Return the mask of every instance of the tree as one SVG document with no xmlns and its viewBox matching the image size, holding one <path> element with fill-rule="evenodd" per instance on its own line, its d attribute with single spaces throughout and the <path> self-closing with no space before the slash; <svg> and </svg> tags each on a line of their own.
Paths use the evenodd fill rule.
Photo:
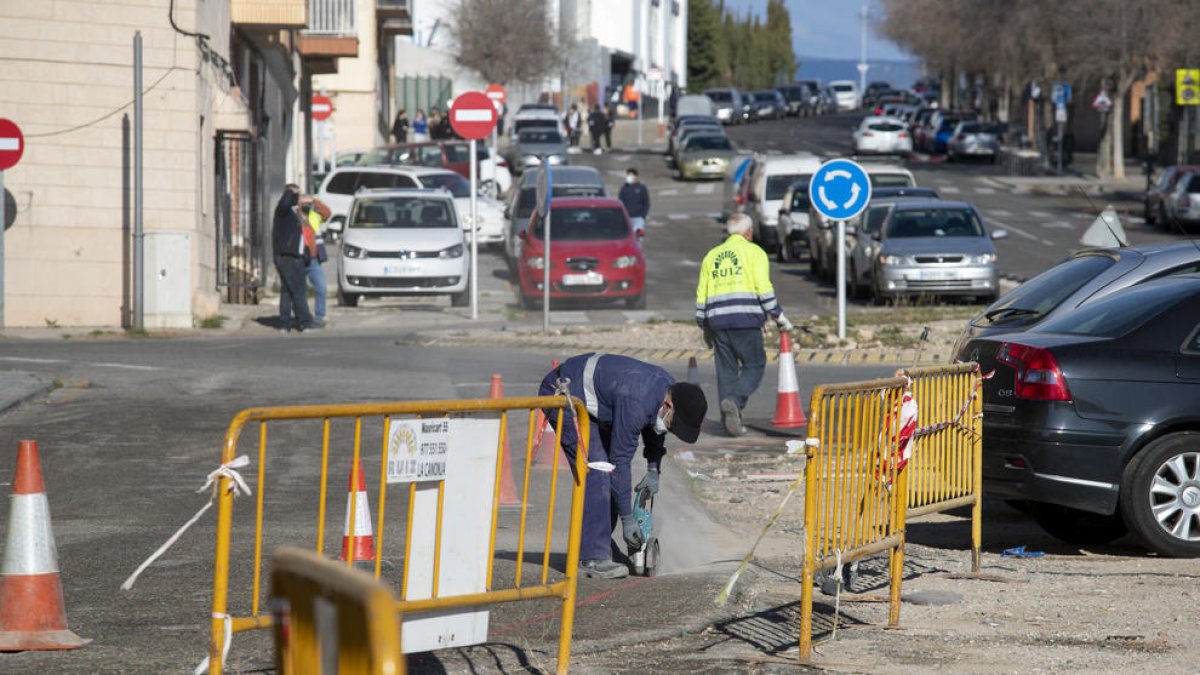
<svg viewBox="0 0 1200 675">
<path fill-rule="evenodd" d="M 450 13 L 453 23 L 452 31 L 458 47 L 455 57 L 458 64 L 479 74 L 485 81 L 506 84 L 516 84 L 536 81 L 555 71 L 560 62 L 558 45 L 555 40 L 544 0 L 453 0 Z"/>
<path fill-rule="evenodd" d="M 767 42 L 767 65 L 770 76 L 774 84 L 780 81 L 791 82 L 794 78 L 796 70 L 796 60 L 792 44 L 792 35 L 790 15 L 783 0 L 769 0 L 767 7 L 767 17 L 765 29 Z"/>
<path fill-rule="evenodd" d="M 722 77 L 722 40 L 720 28 L 720 16 L 710 0 L 688 0 L 688 28 L 687 45 L 688 79 L 689 87 L 695 91 L 702 91 L 718 84 Z"/>
</svg>

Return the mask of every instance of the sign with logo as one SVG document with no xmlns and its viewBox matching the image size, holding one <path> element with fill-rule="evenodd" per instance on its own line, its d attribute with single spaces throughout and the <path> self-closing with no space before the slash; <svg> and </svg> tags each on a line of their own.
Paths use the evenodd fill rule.
<svg viewBox="0 0 1200 675">
<path fill-rule="evenodd" d="M 1111 110 L 1113 106 L 1113 102 L 1107 91 L 1101 88 L 1101 90 L 1092 101 L 1092 108 L 1101 112 L 1107 112 Z"/>
<path fill-rule="evenodd" d="M 6 170 L 14 166 L 20 161 L 25 147 L 23 135 L 19 127 L 14 122 L 0 117 L 0 171 Z"/>
<path fill-rule="evenodd" d="M 497 110 L 491 99 L 483 93 L 475 91 L 469 91 L 462 94 L 453 101 L 450 112 L 450 122 L 455 132 L 465 139 L 474 140 L 480 140 L 489 135 L 498 122 Z"/>
<path fill-rule="evenodd" d="M 842 221 L 854 218 L 866 208 L 871 196 L 871 184 L 868 174 L 857 162 L 844 159 L 835 159 L 824 163 L 813 176 L 809 184 L 810 202 L 821 215 L 830 220 Z"/>
<path fill-rule="evenodd" d="M 445 418 L 424 420 L 394 420 L 390 422 L 386 469 L 386 479 L 389 484 L 442 480 L 446 478 L 446 470 L 451 421 Z"/>
<path fill-rule="evenodd" d="M 1052 92 L 1052 101 L 1057 105 L 1065 105 L 1071 101 L 1071 86 L 1067 83 L 1057 83 L 1053 85 Z"/>
<path fill-rule="evenodd" d="M 1176 69 L 1176 105 L 1200 105 L 1200 69 Z"/>
<path fill-rule="evenodd" d="M 332 115 L 334 108 L 332 100 L 329 97 L 321 95 L 316 95 L 312 98 L 311 107 L 311 115 L 313 120 L 318 121 L 324 121 L 329 119 Z"/>
</svg>

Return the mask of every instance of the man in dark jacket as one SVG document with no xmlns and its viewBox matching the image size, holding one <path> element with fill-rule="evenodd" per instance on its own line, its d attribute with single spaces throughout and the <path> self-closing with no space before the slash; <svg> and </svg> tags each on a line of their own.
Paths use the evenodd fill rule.
<svg viewBox="0 0 1200 675">
<path fill-rule="evenodd" d="M 618 195 L 627 212 L 636 233 L 644 233 L 646 220 L 650 207 L 650 196 L 646 187 L 640 183 L 639 175 L 636 168 L 630 167 L 627 171 L 625 184 L 621 188 Z"/>
<path fill-rule="evenodd" d="M 293 328 L 300 330 L 320 328 L 309 312 L 306 296 L 307 286 L 307 249 L 304 236 L 304 224 L 296 208 L 301 198 L 299 186 L 289 183 L 275 208 L 272 235 L 273 257 L 280 281 L 280 302 L 279 306 L 280 332 L 287 332 Z M 292 320 L 293 312 L 296 320 L 294 325 Z"/>
<path fill-rule="evenodd" d="M 617 578 L 629 575 L 628 567 L 612 559 L 612 534 L 619 518 L 625 543 L 631 553 L 639 549 L 644 541 L 632 511 L 631 464 L 640 443 L 647 462 L 647 473 L 636 489 L 648 488 L 653 495 L 658 493 L 661 462 L 666 453 L 663 441 L 668 431 L 688 444 L 697 441 L 708 407 L 703 391 L 696 385 L 677 382 L 663 368 L 628 357 L 595 352 L 571 357 L 544 377 L 539 389 L 541 397 L 566 392 L 584 403 L 590 420 L 585 491 L 580 553 L 580 572 L 588 577 Z M 560 435 L 562 447 L 572 461 L 579 446 L 575 424 L 567 413 Z M 558 416 L 553 410 L 546 413 L 552 425 Z"/>
<path fill-rule="evenodd" d="M 608 121 L 601 107 L 597 104 L 593 108 L 588 117 L 587 121 L 592 142 L 592 149 L 594 154 L 601 154 L 601 149 L 600 145 L 601 139 L 601 135 L 607 131 Z"/>
</svg>

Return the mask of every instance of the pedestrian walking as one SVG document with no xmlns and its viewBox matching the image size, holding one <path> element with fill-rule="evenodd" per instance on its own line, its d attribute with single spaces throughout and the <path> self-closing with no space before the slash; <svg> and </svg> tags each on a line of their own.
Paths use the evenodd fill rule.
<svg viewBox="0 0 1200 675">
<path fill-rule="evenodd" d="M 428 121 L 428 132 L 430 140 L 440 140 L 442 115 L 439 109 L 435 107 L 431 109 Z"/>
<path fill-rule="evenodd" d="M 327 252 L 322 232 L 323 224 L 332 214 L 331 209 L 319 199 L 308 197 L 301 197 L 301 212 L 312 235 L 311 240 L 317 255 L 310 256 L 306 270 L 308 282 L 312 285 L 315 294 L 314 305 L 315 322 L 323 326 L 326 321 L 327 296 L 328 292 L 327 279 L 322 266 L 328 259 Z"/>
<path fill-rule="evenodd" d="M 412 123 L 413 141 L 419 143 L 429 141 L 428 126 L 428 121 L 423 110 L 418 109 L 415 115 Z"/>
<path fill-rule="evenodd" d="M 616 102 L 611 102 L 608 111 L 605 113 L 602 128 L 602 133 L 604 137 L 606 151 L 612 149 L 612 133 L 618 114 Z"/>
<path fill-rule="evenodd" d="M 586 576 L 613 579 L 628 576 L 629 567 L 613 560 L 613 532 L 619 517 L 623 538 L 631 553 L 639 550 L 644 542 L 632 510 L 631 463 L 641 441 L 649 470 L 635 489 L 646 487 L 656 495 L 665 451 L 664 440 L 668 431 L 688 444 L 696 441 L 708 407 L 703 391 L 693 383 L 677 382 L 663 368 L 628 357 L 594 352 L 571 357 L 544 377 L 538 392 L 543 396 L 567 393 L 585 403 L 590 423 L 580 559 L 580 572 Z M 560 433 L 563 449 L 573 461 L 578 444 L 575 422 L 567 412 Z M 558 415 L 546 410 L 547 418 L 555 422 Z"/>
<path fill-rule="evenodd" d="M 762 327 L 767 317 L 772 318 L 781 330 L 791 331 L 793 325 L 783 314 L 769 278 L 769 260 L 764 250 L 752 242 L 753 221 L 745 214 L 732 214 L 727 225 L 728 239 L 707 253 L 702 263 L 696 293 L 696 321 L 704 333 L 706 343 L 714 349 L 722 422 L 730 436 L 741 436 L 747 431 L 742 422 L 742 412 L 749 398 L 761 383 L 766 361 Z"/>
<path fill-rule="evenodd" d="M 607 121 L 603 111 L 599 104 L 593 106 L 587 121 L 589 129 L 589 135 L 592 141 L 592 150 L 594 154 L 601 154 L 601 137 L 607 126 Z"/>
<path fill-rule="evenodd" d="M 582 134 L 583 116 L 576 104 L 572 104 L 566 117 L 566 124 L 568 131 L 568 139 L 570 147 L 578 147 Z"/>
<path fill-rule="evenodd" d="M 396 114 L 392 128 L 392 135 L 396 144 L 407 143 L 409 123 L 405 109 L 400 109 Z"/>
<path fill-rule="evenodd" d="M 621 188 L 618 196 L 626 210 L 636 233 L 644 233 L 646 220 L 650 209 L 650 197 L 648 189 L 640 182 L 637 168 L 629 167 L 626 172 L 625 183 Z"/>
<path fill-rule="evenodd" d="M 297 209 L 301 195 L 299 186 L 288 183 L 275 209 L 272 230 L 273 260 L 280 279 L 280 303 L 279 307 L 280 331 L 285 333 L 294 328 L 298 330 L 316 329 L 321 327 L 314 320 L 307 307 L 306 257 L 311 254 L 305 240 L 304 232 L 306 228 Z"/>
</svg>

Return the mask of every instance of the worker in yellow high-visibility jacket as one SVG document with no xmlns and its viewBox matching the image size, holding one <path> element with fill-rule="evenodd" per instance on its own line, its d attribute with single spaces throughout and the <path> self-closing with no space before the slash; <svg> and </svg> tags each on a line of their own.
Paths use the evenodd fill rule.
<svg viewBox="0 0 1200 675">
<path fill-rule="evenodd" d="M 726 227 L 729 237 L 721 244 L 709 251 L 702 262 L 696 294 L 696 321 L 705 333 L 705 341 L 714 349 L 720 402 L 723 423 L 729 435 L 738 436 L 747 432 L 741 420 L 743 410 L 750 396 L 762 381 L 766 360 L 762 328 L 768 316 L 783 330 L 791 331 L 792 325 L 782 312 L 769 277 L 769 260 L 762 248 L 752 242 L 752 220 L 744 214 L 732 214 Z"/>
</svg>

